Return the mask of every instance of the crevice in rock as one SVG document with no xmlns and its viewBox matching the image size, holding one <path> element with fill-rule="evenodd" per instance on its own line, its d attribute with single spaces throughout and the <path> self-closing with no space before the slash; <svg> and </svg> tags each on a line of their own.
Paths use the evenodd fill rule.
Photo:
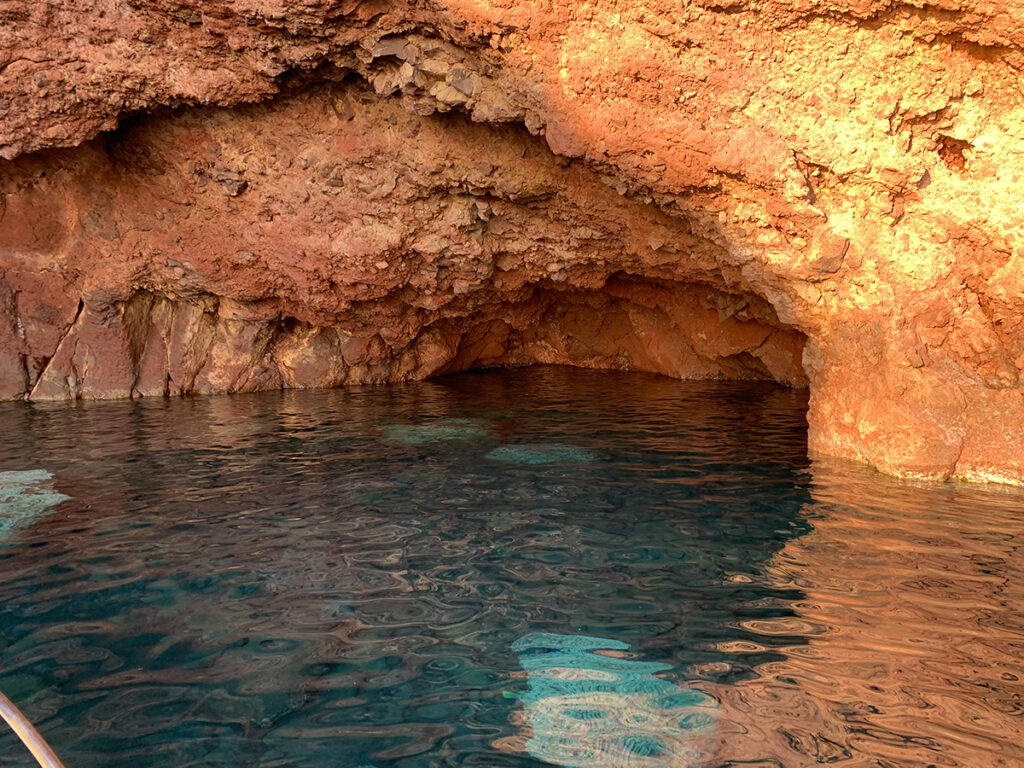
<svg viewBox="0 0 1024 768">
<path fill-rule="evenodd" d="M 967 169 L 967 158 L 965 153 L 972 148 L 971 143 L 945 134 L 939 134 L 937 141 L 938 147 L 938 153 L 942 160 L 948 168 L 962 172 Z"/>
</svg>

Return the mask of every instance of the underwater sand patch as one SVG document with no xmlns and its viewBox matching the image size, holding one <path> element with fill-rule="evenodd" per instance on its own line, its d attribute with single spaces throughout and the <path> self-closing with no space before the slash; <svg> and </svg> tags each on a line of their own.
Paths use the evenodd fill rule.
<svg viewBox="0 0 1024 768">
<path fill-rule="evenodd" d="M 528 691 L 517 696 L 523 707 L 521 722 L 525 733 L 494 745 L 506 751 L 525 751 L 541 761 L 574 768 L 657 768 L 698 765 L 718 712 L 719 702 L 701 690 L 681 686 L 662 676 L 673 668 L 667 663 L 638 660 L 625 643 L 598 637 L 537 633 L 520 638 L 512 646 L 529 681 Z"/>
</svg>

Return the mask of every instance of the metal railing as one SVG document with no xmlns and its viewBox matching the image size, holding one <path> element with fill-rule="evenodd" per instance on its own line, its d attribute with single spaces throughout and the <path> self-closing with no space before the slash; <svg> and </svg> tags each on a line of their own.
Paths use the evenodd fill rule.
<svg viewBox="0 0 1024 768">
<path fill-rule="evenodd" d="M 65 768 L 54 752 L 22 712 L 0 691 L 0 715 L 18 736 L 42 768 Z"/>
</svg>

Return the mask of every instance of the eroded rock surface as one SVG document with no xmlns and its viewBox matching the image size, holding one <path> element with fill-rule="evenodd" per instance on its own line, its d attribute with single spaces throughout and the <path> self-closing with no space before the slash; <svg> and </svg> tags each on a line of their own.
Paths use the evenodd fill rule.
<svg viewBox="0 0 1024 768">
<path fill-rule="evenodd" d="M 14 1 L 0 6 L 0 205 L 0 398 L 54 399 L 256 390 L 401 380 L 479 366 L 547 362 L 653 371 L 679 377 L 767 378 L 811 388 L 811 451 L 865 460 L 891 473 L 1024 482 L 1024 213 L 1024 3 L 953 0 L 716 0 L 553 3 L 496 1 L 97 1 L 58 5 Z"/>
</svg>

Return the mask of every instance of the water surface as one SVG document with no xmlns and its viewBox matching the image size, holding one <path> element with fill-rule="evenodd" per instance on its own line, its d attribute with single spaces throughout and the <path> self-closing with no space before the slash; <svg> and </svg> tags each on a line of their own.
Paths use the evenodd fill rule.
<svg viewBox="0 0 1024 768">
<path fill-rule="evenodd" d="M 348 390 L 51 406 L 0 403 L 0 686 L 37 724 L 71 768 L 118 765 L 385 768 L 460 766 L 800 767 L 822 764 L 884 768 L 1024 766 L 1024 495 L 1015 490 L 901 483 L 843 462 L 807 462 L 804 394 L 764 384 L 679 382 L 652 376 L 540 368 L 454 376 L 428 383 Z M 12 735 L 0 734 L 0 764 L 32 766 Z"/>
</svg>

